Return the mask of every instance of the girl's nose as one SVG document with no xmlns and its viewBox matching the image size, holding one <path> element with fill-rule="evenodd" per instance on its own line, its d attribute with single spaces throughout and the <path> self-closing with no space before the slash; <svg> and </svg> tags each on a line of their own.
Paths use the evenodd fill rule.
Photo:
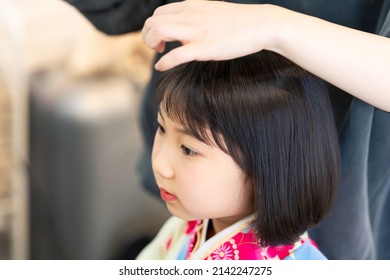
<svg viewBox="0 0 390 280">
<path fill-rule="evenodd" d="M 173 160 L 173 156 L 172 151 L 169 151 L 169 149 L 166 145 L 162 145 L 162 143 L 155 142 L 153 146 L 152 155 L 152 166 L 153 170 L 157 175 L 165 178 L 166 179 L 170 179 L 174 177 Z"/>
</svg>

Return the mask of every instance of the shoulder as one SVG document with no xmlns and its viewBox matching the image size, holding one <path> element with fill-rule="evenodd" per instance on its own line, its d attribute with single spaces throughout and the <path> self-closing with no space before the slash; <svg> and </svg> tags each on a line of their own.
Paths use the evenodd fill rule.
<svg viewBox="0 0 390 280">
<path fill-rule="evenodd" d="M 141 252 L 137 257 L 137 259 L 164 259 L 169 258 L 170 254 L 169 253 L 172 249 L 173 245 L 179 242 L 185 234 L 189 224 L 189 222 L 180 219 L 176 217 L 172 216 L 167 220 L 161 228 L 156 236 Z"/>
<path fill-rule="evenodd" d="M 167 230 L 174 228 L 181 227 L 179 228 L 184 228 L 187 224 L 188 222 L 184 220 L 178 218 L 174 216 L 169 217 L 162 227 L 160 231 Z"/>
<path fill-rule="evenodd" d="M 176 239 L 185 232 L 186 229 L 188 225 L 188 222 L 180 219 L 176 217 L 172 216 L 165 222 L 152 242 L 157 242 L 160 244 L 164 244 L 170 240 L 175 239 Z"/>
</svg>

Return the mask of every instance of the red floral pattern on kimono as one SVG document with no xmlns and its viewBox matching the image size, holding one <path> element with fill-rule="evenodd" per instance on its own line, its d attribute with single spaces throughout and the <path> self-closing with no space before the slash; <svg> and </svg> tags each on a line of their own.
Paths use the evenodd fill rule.
<svg viewBox="0 0 390 280">
<path fill-rule="evenodd" d="M 208 238 L 207 233 L 208 224 L 212 222 L 208 219 L 200 221 L 185 221 L 176 217 L 170 217 L 160 230 L 156 237 L 141 252 L 136 258 L 142 260 L 183 260 L 187 259 L 200 260 L 278 260 L 282 259 L 287 260 L 325 260 L 326 258 L 320 251 L 316 245 L 307 235 L 307 233 L 303 234 L 298 241 L 293 244 L 265 247 L 261 247 L 252 225 L 254 217 L 251 215 L 237 222 Z"/>
<path fill-rule="evenodd" d="M 252 228 L 245 224 L 245 228 L 240 229 L 240 231 L 232 234 L 232 235 L 218 243 L 207 252 L 202 258 L 206 260 L 281 260 L 288 256 L 305 242 L 305 240 L 309 240 L 308 236 L 304 236 L 296 243 L 287 245 L 271 246 L 263 248 L 259 245 L 257 237 Z M 186 234 L 192 235 L 188 247 L 187 258 L 191 258 L 191 254 L 200 235 L 198 231 L 203 229 L 198 226 L 203 223 L 200 221 L 192 221 L 188 223 L 188 227 L 186 231 Z"/>
</svg>

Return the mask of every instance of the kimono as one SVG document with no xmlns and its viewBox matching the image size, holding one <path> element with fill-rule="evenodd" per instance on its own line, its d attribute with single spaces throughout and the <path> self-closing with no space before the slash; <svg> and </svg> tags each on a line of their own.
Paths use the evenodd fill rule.
<svg viewBox="0 0 390 280">
<path fill-rule="evenodd" d="M 141 260 L 326 260 L 326 258 L 319 250 L 314 242 L 305 233 L 293 244 L 264 247 L 260 246 L 252 225 L 253 215 L 239 221 L 206 240 L 206 236 L 207 230 L 210 220 L 185 221 L 175 217 L 171 217 L 163 226 L 155 239 L 142 250 L 136 259 Z"/>
</svg>

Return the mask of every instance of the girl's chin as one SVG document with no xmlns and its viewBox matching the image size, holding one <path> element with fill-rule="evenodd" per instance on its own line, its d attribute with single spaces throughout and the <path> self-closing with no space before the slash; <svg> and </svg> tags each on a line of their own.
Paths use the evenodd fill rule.
<svg viewBox="0 0 390 280">
<path fill-rule="evenodd" d="M 188 215 L 190 214 L 183 212 L 185 211 L 179 211 L 181 210 L 177 209 L 177 205 L 168 204 L 167 202 L 167 208 L 171 215 L 183 220 L 188 221 L 200 220 L 199 216 L 192 215 Z"/>
</svg>

